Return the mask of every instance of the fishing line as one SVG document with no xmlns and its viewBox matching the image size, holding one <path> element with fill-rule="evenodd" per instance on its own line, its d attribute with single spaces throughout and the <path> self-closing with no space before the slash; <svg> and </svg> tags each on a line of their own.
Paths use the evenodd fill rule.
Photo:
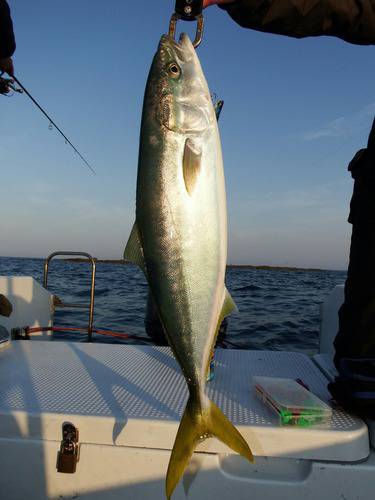
<svg viewBox="0 0 375 500">
<path fill-rule="evenodd" d="M 49 121 L 49 129 L 53 125 L 58 132 L 64 137 L 66 143 L 68 143 L 78 155 L 81 159 L 91 171 L 95 175 L 97 175 L 95 171 L 89 163 L 72 143 L 57 125 L 52 119 L 44 110 L 28 91 L 14 75 L 12 78 L 19 86 L 23 91 L 32 101 L 46 117 Z"/>
</svg>

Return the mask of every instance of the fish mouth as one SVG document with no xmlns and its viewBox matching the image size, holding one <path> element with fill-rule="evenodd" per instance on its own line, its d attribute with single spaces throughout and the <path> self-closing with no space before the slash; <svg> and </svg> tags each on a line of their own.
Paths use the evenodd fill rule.
<svg viewBox="0 0 375 500">
<path fill-rule="evenodd" d="M 166 34 L 162 35 L 161 39 L 159 43 L 159 50 L 164 51 L 172 51 L 180 60 L 184 62 L 188 62 L 192 57 L 195 51 L 195 50 L 189 37 L 186 33 L 181 33 L 179 40 L 180 41 L 176 41 L 172 36 Z"/>
</svg>

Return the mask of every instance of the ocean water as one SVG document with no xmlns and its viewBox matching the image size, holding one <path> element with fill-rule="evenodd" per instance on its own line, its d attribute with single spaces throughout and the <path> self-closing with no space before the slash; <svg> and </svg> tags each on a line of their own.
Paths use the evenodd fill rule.
<svg viewBox="0 0 375 500">
<path fill-rule="evenodd" d="M 230 267 L 227 271 L 227 287 L 238 307 L 238 312 L 229 316 L 227 335 L 228 347 L 246 349 L 288 350 L 310 354 L 317 352 L 319 337 L 319 307 L 334 287 L 345 282 L 346 272 L 340 271 L 315 271 L 265 270 L 248 268 Z M 95 297 L 94 328 L 126 333 L 145 338 L 144 321 L 146 301 L 148 287 L 142 272 L 135 266 L 98 262 L 97 267 Z M 89 299 L 91 265 L 84 263 L 56 260 L 51 261 L 48 288 L 66 302 L 81 302 Z M 42 284 L 44 260 L 40 259 L 0 257 L 0 275 L 15 276 L 32 276 Z M 78 326 L 87 327 L 88 311 L 63 309 L 56 312 L 55 319 L 55 326 L 73 327 Z M 56 340 L 73 339 L 84 342 L 87 336 L 83 333 L 61 332 L 53 334 Z M 124 342 L 120 339 L 94 334 L 94 340 L 100 342 Z"/>
</svg>

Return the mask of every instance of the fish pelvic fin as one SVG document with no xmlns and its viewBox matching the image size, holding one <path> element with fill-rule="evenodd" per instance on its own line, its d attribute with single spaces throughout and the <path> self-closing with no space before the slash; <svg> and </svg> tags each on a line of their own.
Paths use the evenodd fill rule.
<svg viewBox="0 0 375 500">
<path fill-rule="evenodd" d="M 238 309 L 235 303 L 228 290 L 225 287 L 225 296 L 220 316 L 220 324 L 223 319 L 227 316 L 233 312 L 238 312 Z"/>
<path fill-rule="evenodd" d="M 147 273 L 146 266 L 144 258 L 143 248 L 141 242 L 139 231 L 137 224 L 137 222 L 135 222 L 132 229 L 127 243 L 124 252 L 124 259 L 125 259 L 139 266 L 143 271 L 147 278 Z"/>
<path fill-rule="evenodd" d="M 198 443 L 209 437 L 216 437 L 234 451 L 238 453 L 253 463 L 254 461 L 253 455 L 248 445 L 240 433 L 215 404 L 207 398 L 205 407 L 201 408 L 198 404 L 197 397 L 191 393 L 177 433 L 168 468 L 166 480 L 166 495 L 168 500 L 170 499 L 173 492 L 184 472 L 187 465 Z"/>
</svg>

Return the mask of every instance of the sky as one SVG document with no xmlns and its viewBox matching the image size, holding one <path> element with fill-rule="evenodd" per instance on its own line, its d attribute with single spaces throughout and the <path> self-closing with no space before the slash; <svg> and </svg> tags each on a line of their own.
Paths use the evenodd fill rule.
<svg viewBox="0 0 375 500">
<path fill-rule="evenodd" d="M 94 176 L 55 130 L 49 130 L 47 120 L 25 95 L 0 96 L 0 235 L 0 256 L 44 257 L 55 250 L 86 251 L 99 258 L 121 258 L 134 218 L 139 130 L 144 89 L 149 68 L 161 35 L 166 32 L 174 5 L 174 0 L 148 0 L 141 2 L 114 0 L 10 0 L 17 44 L 14 60 L 16 76 L 49 113 L 97 171 Z M 375 110 L 375 72 L 373 47 L 357 46 L 329 37 L 295 39 L 243 29 L 217 6 L 206 9 L 204 38 L 198 52 L 210 89 L 225 101 L 220 120 L 228 203 L 228 262 L 232 264 L 274 265 L 342 269 L 347 267 L 351 230 L 347 220 L 353 182 L 346 167 L 357 150 L 365 146 Z M 192 33 L 192 26 L 180 22 L 178 27 Z"/>
</svg>

